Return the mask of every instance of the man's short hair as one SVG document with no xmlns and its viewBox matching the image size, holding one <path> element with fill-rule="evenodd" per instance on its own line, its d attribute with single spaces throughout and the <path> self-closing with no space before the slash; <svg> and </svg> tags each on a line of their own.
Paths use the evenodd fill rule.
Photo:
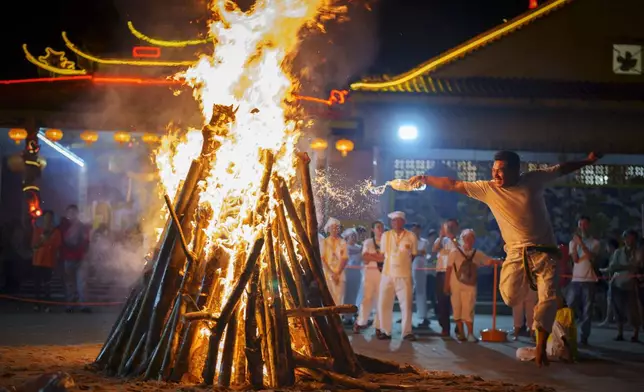
<svg viewBox="0 0 644 392">
<path fill-rule="evenodd" d="M 410 226 L 413 230 L 415 228 L 422 229 L 422 227 L 419 223 L 415 222 L 413 222 L 413 224 L 412 222 Z"/>
<path fill-rule="evenodd" d="M 506 150 L 502 150 L 495 153 L 494 158 L 495 161 L 501 161 L 506 162 L 509 168 L 514 168 L 518 169 L 520 166 L 520 159 L 519 155 L 515 152 Z"/>
<path fill-rule="evenodd" d="M 67 206 L 66 210 L 68 211 L 73 210 L 78 212 L 79 210 L 78 206 L 75 204 L 71 204 Z"/>
<path fill-rule="evenodd" d="M 580 221 L 584 220 L 588 222 L 591 222 L 591 218 L 589 216 L 585 215 L 581 215 L 578 220 Z"/>
<path fill-rule="evenodd" d="M 445 220 L 446 223 L 451 222 L 456 223 L 454 224 L 459 225 L 459 222 L 457 218 L 449 218 Z"/>
</svg>

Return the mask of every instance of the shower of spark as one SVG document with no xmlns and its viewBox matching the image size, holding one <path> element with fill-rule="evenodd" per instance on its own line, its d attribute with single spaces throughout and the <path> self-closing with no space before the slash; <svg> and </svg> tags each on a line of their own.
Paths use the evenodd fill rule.
<svg viewBox="0 0 644 392">
<path fill-rule="evenodd" d="M 316 170 L 315 185 L 314 183 L 316 195 L 321 198 L 326 198 L 333 205 L 333 209 L 338 212 L 343 212 L 349 215 L 358 215 L 371 210 L 378 201 L 371 190 L 372 186 L 372 179 L 366 179 L 356 182 L 352 182 L 341 172 L 335 169 L 330 169 L 326 170 Z"/>
</svg>

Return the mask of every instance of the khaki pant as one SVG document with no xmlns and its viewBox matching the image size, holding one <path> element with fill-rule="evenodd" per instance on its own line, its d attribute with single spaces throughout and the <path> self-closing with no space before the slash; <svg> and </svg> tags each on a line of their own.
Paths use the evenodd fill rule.
<svg viewBox="0 0 644 392">
<path fill-rule="evenodd" d="M 528 253 L 528 264 L 534 276 L 534 280 L 537 287 L 537 303 L 534 309 L 534 321 L 531 329 L 536 330 L 540 328 L 550 333 L 555 320 L 557 309 L 557 259 L 552 255 L 540 252 Z M 517 306 L 525 301 L 531 293 L 531 289 L 524 269 L 522 249 L 511 250 L 502 266 L 499 289 L 505 303 L 511 307 Z"/>
<path fill-rule="evenodd" d="M 477 292 L 475 287 L 470 287 L 466 288 L 456 288 L 451 294 L 450 298 L 452 307 L 453 317 L 455 321 L 463 321 L 469 323 L 473 322 L 475 310 L 476 298 Z"/>
</svg>

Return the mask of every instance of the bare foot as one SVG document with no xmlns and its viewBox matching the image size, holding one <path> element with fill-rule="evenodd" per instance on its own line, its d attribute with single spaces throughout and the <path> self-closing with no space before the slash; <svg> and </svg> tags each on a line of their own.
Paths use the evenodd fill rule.
<svg viewBox="0 0 644 392">
<path fill-rule="evenodd" d="M 549 360 L 547 356 L 546 350 L 547 340 L 549 334 L 544 330 L 540 328 L 537 333 L 536 357 L 535 361 L 538 367 L 549 366 Z"/>
</svg>

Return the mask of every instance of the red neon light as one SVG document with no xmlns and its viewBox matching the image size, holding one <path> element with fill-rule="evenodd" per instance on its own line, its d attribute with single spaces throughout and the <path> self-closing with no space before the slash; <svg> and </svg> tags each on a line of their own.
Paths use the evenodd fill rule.
<svg viewBox="0 0 644 392">
<path fill-rule="evenodd" d="M 529 3 L 529 9 L 534 9 L 538 7 L 538 0 L 530 0 Z"/>
<path fill-rule="evenodd" d="M 320 98 L 313 97 L 307 96 L 303 96 L 295 95 L 295 98 L 299 100 L 303 100 L 312 102 L 321 103 L 331 106 L 335 104 L 339 104 L 341 105 L 345 103 L 348 92 L 347 90 L 337 90 L 333 89 L 335 90 L 331 90 L 329 98 L 325 100 Z"/>
<path fill-rule="evenodd" d="M 157 79 L 128 78 L 126 77 L 93 77 L 93 83 L 102 83 L 125 84 L 136 84 L 159 85 L 167 85 L 180 84 L 180 82 L 175 80 Z"/>
<path fill-rule="evenodd" d="M 89 75 L 82 75 L 78 76 L 64 76 L 58 77 L 36 78 L 22 79 L 4 80 L 0 80 L 0 84 L 6 84 L 4 85 L 13 84 L 38 83 L 43 82 L 67 81 L 80 80 L 91 80 L 93 76 Z"/>
<path fill-rule="evenodd" d="M 132 56 L 136 58 L 159 58 L 161 54 L 161 49 L 157 47 L 143 46 L 135 46 L 132 50 Z"/>
<path fill-rule="evenodd" d="M 87 75 L 81 75 L 77 76 L 71 76 L 23 79 L 5 80 L 0 80 L 0 85 L 22 84 L 67 81 L 77 81 L 86 80 L 98 84 L 120 84 L 143 85 L 181 85 L 181 81 L 166 79 L 140 78 L 132 77 L 102 77 Z M 295 99 L 306 101 L 320 103 L 324 104 L 328 106 L 332 106 L 336 104 L 341 105 L 346 103 L 346 96 L 350 93 L 346 90 L 331 90 L 328 100 L 315 97 L 295 95 Z"/>
</svg>

